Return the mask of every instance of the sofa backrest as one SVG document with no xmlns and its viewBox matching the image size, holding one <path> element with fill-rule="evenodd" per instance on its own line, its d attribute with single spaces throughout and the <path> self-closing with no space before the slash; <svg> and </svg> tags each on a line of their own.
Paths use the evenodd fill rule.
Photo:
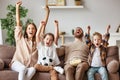
<svg viewBox="0 0 120 80">
<path fill-rule="evenodd" d="M 3 60 L 5 64 L 5 68 L 10 66 L 9 65 L 9 64 L 11 61 L 15 51 L 15 47 L 6 45 L 0 45 L 0 59 L 2 59 Z"/>
<path fill-rule="evenodd" d="M 4 45 L 0 45 L 0 59 L 2 59 L 4 61 L 5 65 L 5 67 L 8 67 L 10 62 L 11 62 L 13 56 L 16 48 L 12 46 Z M 109 46 L 107 49 L 107 57 L 106 62 L 108 65 L 109 61 L 110 61 L 114 59 L 118 61 L 119 61 L 119 53 L 118 55 L 119 51 L 118 53 L 118 47 L 116 46 Z M 65 51 L 64 47 L 59 47 L 61 48 L 57 48 L 57 52 L 61 62 L 61 66 L 64 66 L 64 55 L 60 55 L 65 53 Z"/>
<path fill-rule="evenodd" d="M 5 68 L 8 68 L 11 61 L 15 52 L 15 50 L 16 48 L 12 46 L 6 45 L 0 45 L 0 59 L 2 59 L 3 60 L 5 64 Z M 64 54 L 64 48 L 62 46 L 61 48 L 57 48 L 57 52 L 59 57 L 61 61 L 61 66 L 65 65 L 64 64 L 64 56 L 61 56 L 61 53 Z"/>
<path fill-rule="evenodd" d="M 64 67 L 64 57 L 66 56 L 62 55 L 66 52 L 65 51 L 64 47 L 61 47 L 56 49 L 57 51 L 57 53 L 59 57 L 61 63 L 60 64 L 61 67 Z"/>
</svg>

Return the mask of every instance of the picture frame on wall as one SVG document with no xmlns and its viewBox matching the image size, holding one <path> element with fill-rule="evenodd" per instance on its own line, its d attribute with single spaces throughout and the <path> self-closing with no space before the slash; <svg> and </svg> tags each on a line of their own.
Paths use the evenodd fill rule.
<svg viewBox="0 0 120 80">
<path fill-rule="evenodd" d="M 46 4 L 49 6 L 56 6 L 57 2 L 57 0 L 46 0 Z"/>
<path fill-rule="evenodd" d="M 65 0 L 57 0 L 57 6 L 65 6 Z"/>
<path fill-rule="evenodd" d="M 46 0 L 46 4 L 49 6 L 65 6 L 65 0 Z"/>
</svg>

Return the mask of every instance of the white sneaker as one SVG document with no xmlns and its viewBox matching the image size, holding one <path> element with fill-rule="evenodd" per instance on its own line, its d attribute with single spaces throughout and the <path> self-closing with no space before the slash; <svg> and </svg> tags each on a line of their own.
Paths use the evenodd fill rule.
<svg viewBox="0 0 120 80">
<path fill-rule="evenodd" d="M 59 66 L 55 66 L 54 69 L 61 74 L 65 73 L 64 72 L 64 69 L 63 68 Z"/>
</svg>

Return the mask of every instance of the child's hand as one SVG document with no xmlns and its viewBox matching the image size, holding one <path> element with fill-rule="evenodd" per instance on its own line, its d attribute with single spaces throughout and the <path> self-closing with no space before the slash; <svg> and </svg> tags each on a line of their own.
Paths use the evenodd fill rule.
<svg viewBox="0 0 120 80">
<path fill-rule="evenodd" d="M 87 27 L 88 33 L 90 33 L 90 26 Z"/>
<path fill-rule="evenodd" d="M 103 40 L 108 41 L 109 37 L 109 35 L 110 25 L 107 26 L 107 31 L 106 32 L 103 36 Z"/>
<path fill-rule="evenodd" d="M 47 23 L 45 21 L 41 21 L 41 25 L 45 25 Z"/>
<path fill-rule="evenodd" d="M 56 20 L 53 21 L 57 24 L 58 24 L 58 21 Z"/>
<path fill-rule="evenodd" d="M 107 33 L 109 33 L 110 27 L 110 25 L 108 25 L 107 29 Z"/>
<path fill-rule="evenodd" d="M 22 1 L 20 1 L 16 3 L 16 7 L 19 7 L 22 3 Z"/>
<path fill-rule="evenodd" d="M 58 24 L 58 21 L 56 20 L 53 21 L 55 22 L 53 23 Z"/>
</svg>

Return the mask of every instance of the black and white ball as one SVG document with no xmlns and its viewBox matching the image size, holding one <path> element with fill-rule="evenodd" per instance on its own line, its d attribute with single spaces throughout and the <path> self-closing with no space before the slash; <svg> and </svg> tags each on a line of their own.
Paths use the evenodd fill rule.
<svg viewBox="0 0 120 80">
<path fill-rule="evenodd" d="M 43 57 L 41 62 L 39 63 L 46 66 L 53 66 L 54 64 L 54 60 L 50 57 L 47 56 Z"/>
</svg>

